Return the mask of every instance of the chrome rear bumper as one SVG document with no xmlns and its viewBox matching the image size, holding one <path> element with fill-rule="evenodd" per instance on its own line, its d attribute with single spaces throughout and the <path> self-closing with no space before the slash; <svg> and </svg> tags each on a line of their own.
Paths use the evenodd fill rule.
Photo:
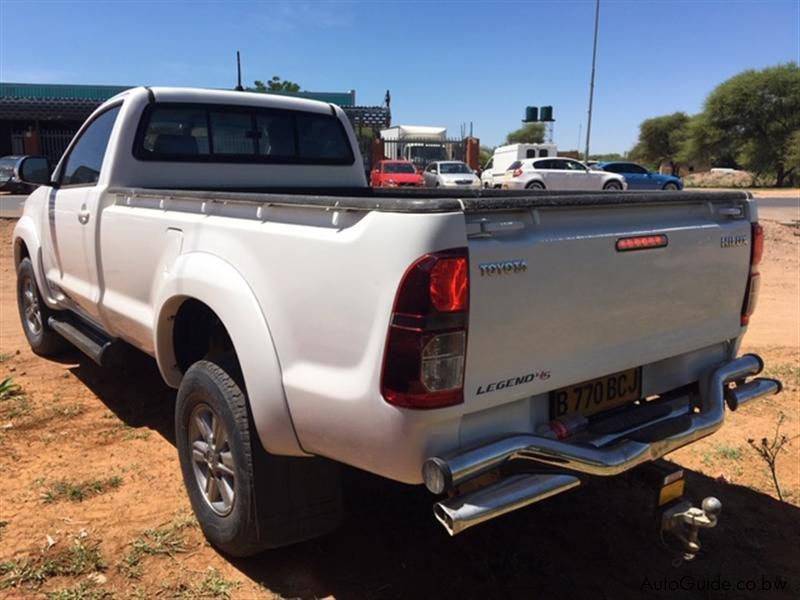
<svg viewBox="0 0 800 600">
<path fill-rule="evenodd" d="M 644 463 L 655 460 L 679 448 L 712 434 L 720 428 L 724 420 L 725 402 L 733 410 L 743 403 L 762 396 L 779 393 L 782 388 L 780 381 L 769 379 L 756 379 L 745 383 L 746 378 L 756 375 L 763 369 L 763 361 L 757 355 L 748 354 L 715 369 L 701 381 L 700 406 L 694 413 L 688 405 L 679 410 L 690 423 L 684 430 L 656 441 L 644 442 L 623 437 L 599 447 L 586 440 L 581 445 L 528 434 L 515 435 L 445 457 L 431 457 L 423 464 L 423 481 L 430 492 L 437 494 L 447 492 L 480 475 L 494 470 L 510 461 L 528 461 L 548 466 L 551 473 L 540 475 L 533 485 L 529 485 L 530 494 L 525 498 L 518 485 L 510 492 L 503 488 L 503 481 L 463 496 L 457 495 L 435 506 L 434 512 L 451 534 L 478 523 L 577 485 L 575 474 L 602 476 L 617 475 Z M 469 504 L 469 524 L 460 523 L 452 508 Z M 554 468 L 571 474 L 569 483 L 561 475 L 552 473 Z M 548 484 L 542 477 L 561 478 Z M 730 382 L 738 382 L 735 389 L 727 389 Z M 645 424 L 639 431 L 652 424 Z"/>
</svg>

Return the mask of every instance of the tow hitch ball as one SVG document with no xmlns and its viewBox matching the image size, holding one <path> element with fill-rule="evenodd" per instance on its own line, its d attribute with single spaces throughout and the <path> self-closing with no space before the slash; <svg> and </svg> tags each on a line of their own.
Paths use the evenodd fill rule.
<svg viewBox="0 0 800 600">
<path fill-rule="evenodd" d="M 678 539 L 683 545 L 683 560 L 688 561 L 692 560 L 700 550 L 699 535 L 700 529 L 706 529 L 715 527 L 718 521 L 718 517 L 722 509 L 722 504 L 717 498 L 709 496 L 704 499 L 700 508 L 692 506 L 690 502 L 686 501 L 680 502 L 667 508 L 662 514 L 661 528 L 662 534 L 667 533 Z"/>
</svg>

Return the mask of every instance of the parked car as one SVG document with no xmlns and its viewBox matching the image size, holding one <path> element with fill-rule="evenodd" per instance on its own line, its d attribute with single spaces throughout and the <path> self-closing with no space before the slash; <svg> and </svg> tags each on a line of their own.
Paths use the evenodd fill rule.
<svg viewBox="0 0 800 600">
<path fill-rule="evenodd" d="M 652 478 L 662 531 L 677 533 L 689 555 L 698 552 L 697 527 L 715 525 L 720 503 L 706 499 L 700 509 L 684 499 L 683 471 L 655 460 L 719 430 L 729 409 L 780 390 L 780 381 L 755 377 L 765 366 L 757 355 L 736 356 L 756 303 L 763 236 L 753 200 L 744 192 L 684 193 L 666 204 L 651 194 L 466 194 L 456 187 L 436 193 L 369 189 L 357 140 L 345 112 L 330 104 L 274 95 L 230 91 L 142 87 L 128 90 L 102 104 L 79 130 L 52 175 L 27 158 L 18 166 L 21 180 L 42 185 L 28 197 L 12 238 L 20 322 L 32 351 L 46 357 L 65 349 L 66 341 L 109 369 L 132 347 L 153 357 L 166 384 L 177 389 L 173 434 L 186 491 L 203 532 L 216 548 L 241 557 L 333 531 L 343 517 L 339 462 L 402 483 L 424 485 L 435 497 L 433 514 L 451 534 L 572 489 L 598 476 L 616 476 L 632 469 L 671 469 Z M 154 480 L 153 493 L 174 483 Z M 535 540 L 546 551 L 548 539 Z"/>
<path fill-rule="evenodd" d="M 409 161 L 387 160 L 381 160 L 372 171 L 370 175 L 370 184 L 374 187 L 420 187 L 424 185 L 424 180 L 421 174 L 417 170 L 413 162 Z"/>
<path fill-rule="evenodd" d="M 580 162 L 576 160 L 565 158 L 545 158 L 539 159 L 516 161 L 511 164 L 504 177 L 502 188 L 507 189 L 591 190 L 605 190 L 609 191 L 626 189 L 626 182 L 624 177 L 612 173 L 590 169 Z"/>
<path fill-rule="evenodd" d="M 484 188 L 498 189 L 502 187 L 504 174 L 511 164 L 519 160 L 549 157 L 557 157 L 559 148 L 554 144 L 538 144 L 518 143 L 496 147 L 491 158 L 482 169 L 480 177 Z"/>
<path fill-rule="evenodd" d="M 628 185 L 628 189 L 635 190 L 658 190 L 658 189 L 675 191 L 683 189 L 683 182 L 681 178 L 670 175 L 664 175 L 649 171 L 644 167 L 635 163 L 618 161 L 612 161 L 608 162 L 598 162 L 596 166 L 604 171 L 623 175 Z"/>
<path fill-rule="evenodd" d="M 38 186 L 20 181 L 18 174 L 18 168 L 23 159 L 28 158 L 45 158 L 43 157 L 29 157 L 22 155 L 11 155 L 0 158 L 0 191 L 6 191 L 15 194 L 29 194 Z"/>
<path fill-rule="evenodd" d="M 425 169 L 423 174 L 426 187 L 465 188 L 480 189 L 481 185 L 480 178 L 464 162 L 458 161 L 436 161 L 428 165 Z"/>
</svg>

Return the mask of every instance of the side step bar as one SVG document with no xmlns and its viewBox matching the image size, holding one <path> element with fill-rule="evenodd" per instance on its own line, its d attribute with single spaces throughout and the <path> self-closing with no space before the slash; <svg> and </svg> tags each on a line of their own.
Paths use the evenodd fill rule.
<svg viewBox="0 0 800 600">
<path fill-rule="evenodd" d="M 108 365 L 111 356 L 120 345 L 120 341 L 109 337 L 75 318 L 58 318 L 51 316 L 48 320 L 48 325 L 54 330 L 100 366 Z"/>
</svg>

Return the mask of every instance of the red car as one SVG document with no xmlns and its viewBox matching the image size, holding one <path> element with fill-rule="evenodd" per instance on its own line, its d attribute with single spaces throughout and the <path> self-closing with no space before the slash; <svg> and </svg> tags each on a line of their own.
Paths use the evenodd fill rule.
<svg viewBox="0 0 800 600">
<path fill-rule="evenodd" d="M 373 187 L 404 187 L 411 186 L 422 187 L 424 184 L 424 179 L 421 173 L 418 172 L 413 162 L 409 161 L 393 160 L 381 160 L 371 172 L 370 183 Z"/>
</svg>

